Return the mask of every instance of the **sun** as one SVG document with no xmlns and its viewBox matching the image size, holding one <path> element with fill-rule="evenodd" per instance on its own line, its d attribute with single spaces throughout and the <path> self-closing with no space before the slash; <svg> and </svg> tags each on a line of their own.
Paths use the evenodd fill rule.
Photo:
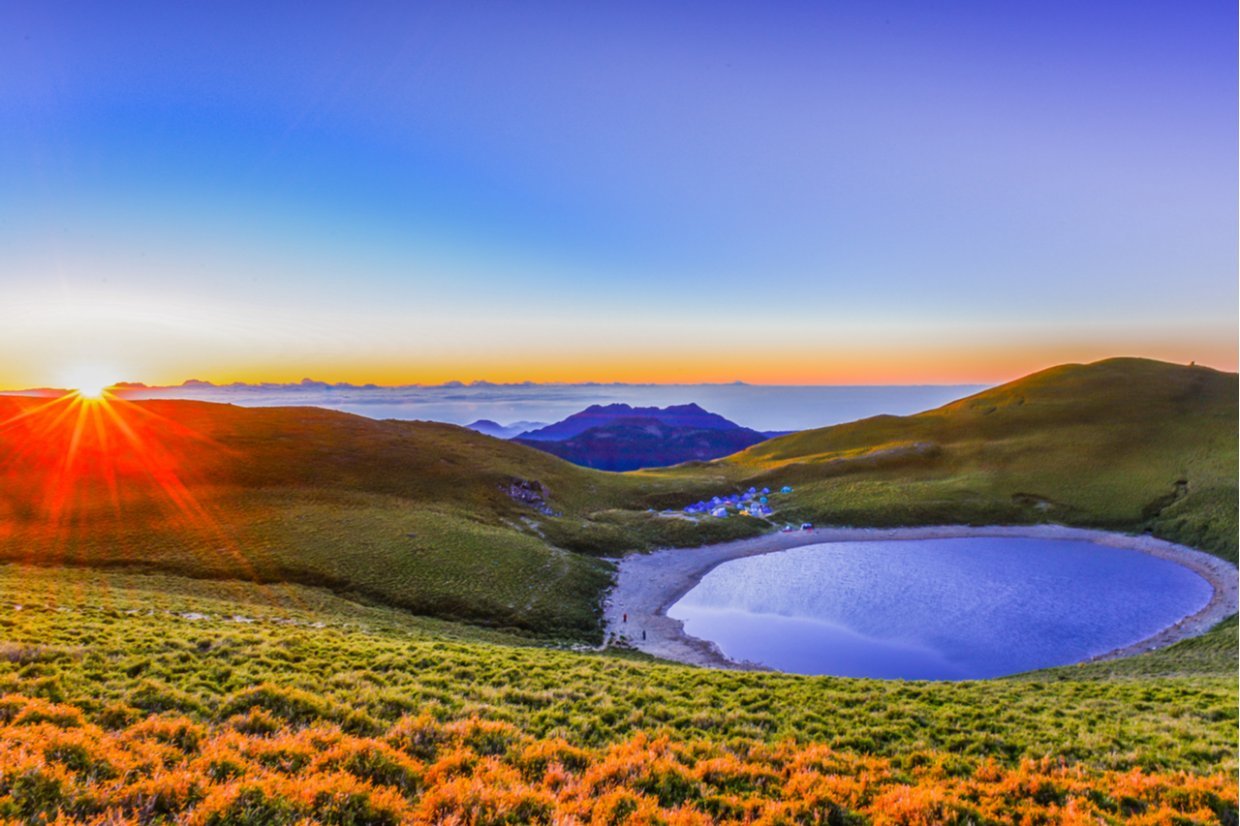
<svg viewBox="0 0 1240 826">
<path fill-rule="evenodd" d="M 61 377 L 62 382 L 61 386 L 70 388 L 73 394 L 84 399 L 101 399 L 105 397 L 109 388 L 113 386 L 115 382 L 112 377 L 116 374 L 111 370 L 103 367 L 98 368 L 79 365 L 74 369 L 65 372 Z"/>
<path fill-rule="evenodd" d="M 75 390 L 76 394 L 87 399 L 102 399 L 106 393 L 109 383 L 101 381 L 87 381 L 85 382 L 79 382 Z"/>
</svg>

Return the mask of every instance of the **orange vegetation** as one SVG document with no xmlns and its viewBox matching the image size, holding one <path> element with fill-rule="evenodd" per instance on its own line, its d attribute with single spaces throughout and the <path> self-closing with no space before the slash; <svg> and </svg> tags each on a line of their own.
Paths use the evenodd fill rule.
<svg viewBox="0 0 1240 826">
<path fill-rule="evenodd" d="M 79 708 L 10 694 L 0 699 L 0 816 L 14 822 L 120 824 L 162 822 L 197 824 L 265 823 L 409 824 L 693 824 L 726 823 L 771 824 L 1112 823 L 1169 824 L 1234 822 L 1238 794 L 1233 777 L 1101 771 L 1044 760 L 1005 766 L 992 762 L 966 763 L 951 755 L 924 752 L 898 762 L 811 745 L 682 741 L 640 735 L 603 749 L 580 749 L 560 739 L 533 739 L 509 724 L 475 719 L 443 723 L 428 716 L 406 717 L 379 737 L 358 737 L 328 724 L 294 728 L 258 706 L 213 729 L 174 715 L 133 720 L 127 707 L 104 709 L 94 725 Z"/>
<path fill-rule="evenodd" d="M 31 560 L 44 563 L 60 561 L 67 543 L 79 535 L 96 536 L 159 520 L 168 530 L 208 539 L 218 551 L 229 555 L 236 569 L 248 572 L 250 566 L 221 520 L 197 495 L 203 488 L 194 473 L 235 458 L 230 451 L 198 430 L 162 414 L 155 406 L 132 403 L 106 392 L 95 398 L 76 393 L 40 400 L 9 398 L 0 407 L 0 508 L 0 539 L 17 539 L 30 549 Z"/>
<path fill-rule="evenodd" d="M 106 511 L 119 518 L 133 502 L 166 507 L 195 522 L 207 519 L 183 478 L 181 452 L 188 446 L 209 453 L 221 449 L 190 429 L 161 415 L 151 407 L 136 404 L 106 394 L 99 398 L 71 394 L 34 403 L 25 399 L 6 400 L 0 420 L 0 440 L 7 448 L 0 462 L 0 478 L 9 490 L 27 489 L 25 496 L 11 498 L 31 503 L 38 512 L 25 515 L 59 529 L 81 511 Z M 31 484 L 41 487 L 39 491 L 28 490 Z"/>
</svg>

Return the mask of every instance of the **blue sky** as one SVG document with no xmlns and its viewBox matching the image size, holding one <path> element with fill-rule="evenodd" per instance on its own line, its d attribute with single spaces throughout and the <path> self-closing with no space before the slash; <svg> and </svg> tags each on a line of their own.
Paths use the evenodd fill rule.
<svg viewBox="0 0 1240 826">
<path fill-rule="evenodd" d="M 79 4 L 9 3 L 0 30 L 0 278 L 22 322 L 0 334 L 1 384 L 46 384 L 88 362 L 132 380 L 325 378 L 356 381 L 522 380 L 993 381 L 1058 361 L 1131 354 L 1236 367 L 1236 5 L 1225 3 L 643 3 Z"/>
</svg>

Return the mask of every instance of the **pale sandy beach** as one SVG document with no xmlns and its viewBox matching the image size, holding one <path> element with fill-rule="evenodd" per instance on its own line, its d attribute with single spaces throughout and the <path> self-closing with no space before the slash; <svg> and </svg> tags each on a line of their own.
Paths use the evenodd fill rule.
<svg viewBox="0 0 1240 826">
<path fill-rule="evenodd" d="M 1213 588 L 1213 596 L 1205 608 L 1151 637 L 1093 659 L 1115 658 L 1153 650 L 1202 633 L 1237 612 L 1239 576 L 1235 565 L 1209 554 L 1149 536 L 1137 536 L 1052 525 L 1000 527 L 941 526 L 886 529 L 868 528 L 820 528 L 812 531 L 774 534 L 697 548 L 665 549 L 642 555 L 632 555 L 619 560 L 617 582 L 604 603 L 606 632 L 648 654 L 682 663 L 723 668 L 753 668 L 758 666 L 731 662 L 711 643 L 684 634 L 681 622 L 667 617 L 665 612 L 712 569 L 724 562 L 816 543 L 975 537 L 997 537 L 1083 540 L 1160 557 L 1185 566 L 1206 579 Z"/>
</svg>

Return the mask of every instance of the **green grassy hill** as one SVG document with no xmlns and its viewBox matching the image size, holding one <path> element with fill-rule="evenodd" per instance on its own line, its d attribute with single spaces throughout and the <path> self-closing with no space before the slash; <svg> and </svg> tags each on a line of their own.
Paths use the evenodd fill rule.
<svg viewBox="0 0 1240 826">
<path fill-rule="evenodd" d="M 0 400 L 0 455 L 5 457 L 0 485 L 0 558 L 47 564 L 143 567 L 206 577 L 322 585 L 429 614 L 573 635 L 595 633 L 594 600 L 610 579 L 603 562 L 549 546 L 529 525 L 542 499 L 571 512 L 582 508 L 607 476 L 588 473 L 541 453 L 452 426 L 417 422 L 380 422 L 319 409 L 254 409 L 181 401 L 77 405 L 10 398 Z"/>
<path fill-rule="evenodd" d="M 299 692 L 305 715 L 339 722 L 360 733 L 370 733 L 407 713 L 429 709 L 446 719 L 474 715 L 518 724 L 537 736 L 564 736 L 583 746 L 614 742 L 641 730 L 667 729 L 681 736 L 810 741 L 890 756 L 931 749 L 1006 760 L 1071 753 L 1098 767 L 1166 769 L 1234 768 L 1235 676 L 1185 658 L 1193 640 L 1131 661 L 1145 661 L 1146 677 L 1137 681 L 1107 672 L 1108 663 L 1063 668 L 1012 679 L 961 683 L 889 681 L 714 670 L 668 664 L 620 651 L 592 652 L 551 649 L 503 632 L 419 617 L 392 608 L 362 605 L 307 586 L 200 581 L 171 575 L 55 569 L 0 564 L 0 692 L 13 691 L 72 704 L 98 715 L 128 705 L 124 716 L 172 709 L 207 720 L 225 720 L 259 684 L 276 683 L 278 696 Z M 286 717 L 296 710 L 256 700 L 273 713 Z M 1175 711 L 1176 725 L 1166 726 L 1168 706 L 1190 700 Z"/>
<path fill-rule="evenodd" d="M 204 578 L 311 584 L 429 615 L 581 639 L 599 639 L 596 603 L 610 580 L 610 566 L 597 557 L 660 546 L 687 546 L 757 534 L 772 527 L 758 518 L 689 520 L 649 511 L 756 484 L 796 486 L 775 520 L 861 525 L 1058 522 L 1157 533 L 1236 559 L 1236 375 L 1127 358 L 1092 364 L 1057 367 L 926 413 L 905 417 L 884 416 L 771 440 L 723 460 L 627 474 L 600 473 L 571 465 L 541 452 L 450 425 L 374 420 L 315 408 L 248 408 L 184 401 L 113 402 L 104 406 L 11 397 L 0 399 L 0 560 L 160 570 Z"/>
<path fill-rule="evenodd" d="M 906 417 L 882 416 L 777 438 L 706 466 L 672 468 L 664 475 L 698 482 L 710 475 L 737 487 L 753 484 L 792 484 L 796 489 L 793 505 L 779 516 L 831 524 L 876 525 L 1054 522 L 1138 532 L 1145 530 L 1237 560 L 1237 376 L 1201 367 L 1188 367 L 1138 359 L 1113 359 L 1092 364 L 1059 366 L 923 413 Z"/>
<path fill-rule="evenodd" d="M 596 557 L 663 543 L 692 545 L 756 532 L 758 525 L 715 525 L 653 519 L 645 512 L 648 497 L 683 488 L 682 483 L 591 471 L 539 451 L 449 424 L 380 420 L 315 408 L 249 408 L 184 400 L 98 403 L 0 396 L 0 560 L 103 568 L 120 566 L 173 572 L 198 577 L 317 585 L 425 614 L 558 636 L 599 640 L 597 602 L 610 581 L 610 565 Z"/>
<path fill-rule="evenodd" d="M 597 552 L 708 541 L 770 529 L 752 518 L 692 522 L 647 511 L 762 481 L 797 487 L 778 517 L 858 524 L 1057 521 L 1160 533 L 1235 558 L 1236 377 L 1203 369 L 1119 360 L 1051 370 L 914 417 L 883 417 L 773 440 L 720 462 L 621 475 L 585 471 L 535 451 L 443 425 L 373 421 L 314 409 L 253 410 L 185 402 L 76 408 L 0 398 L 0 797 L 0 820 L 31 823 L 481 823 L 822 823 L 1236 823 L 1236 618 L 1205 635 L 1146 655 L 989 681 L 914 683 L 707 670 L 659 663 L 629 652 L 574 650 L 527 631 L 581 638 L 597 633 L 594 604 L 609 575 Z"/>
</svg>

